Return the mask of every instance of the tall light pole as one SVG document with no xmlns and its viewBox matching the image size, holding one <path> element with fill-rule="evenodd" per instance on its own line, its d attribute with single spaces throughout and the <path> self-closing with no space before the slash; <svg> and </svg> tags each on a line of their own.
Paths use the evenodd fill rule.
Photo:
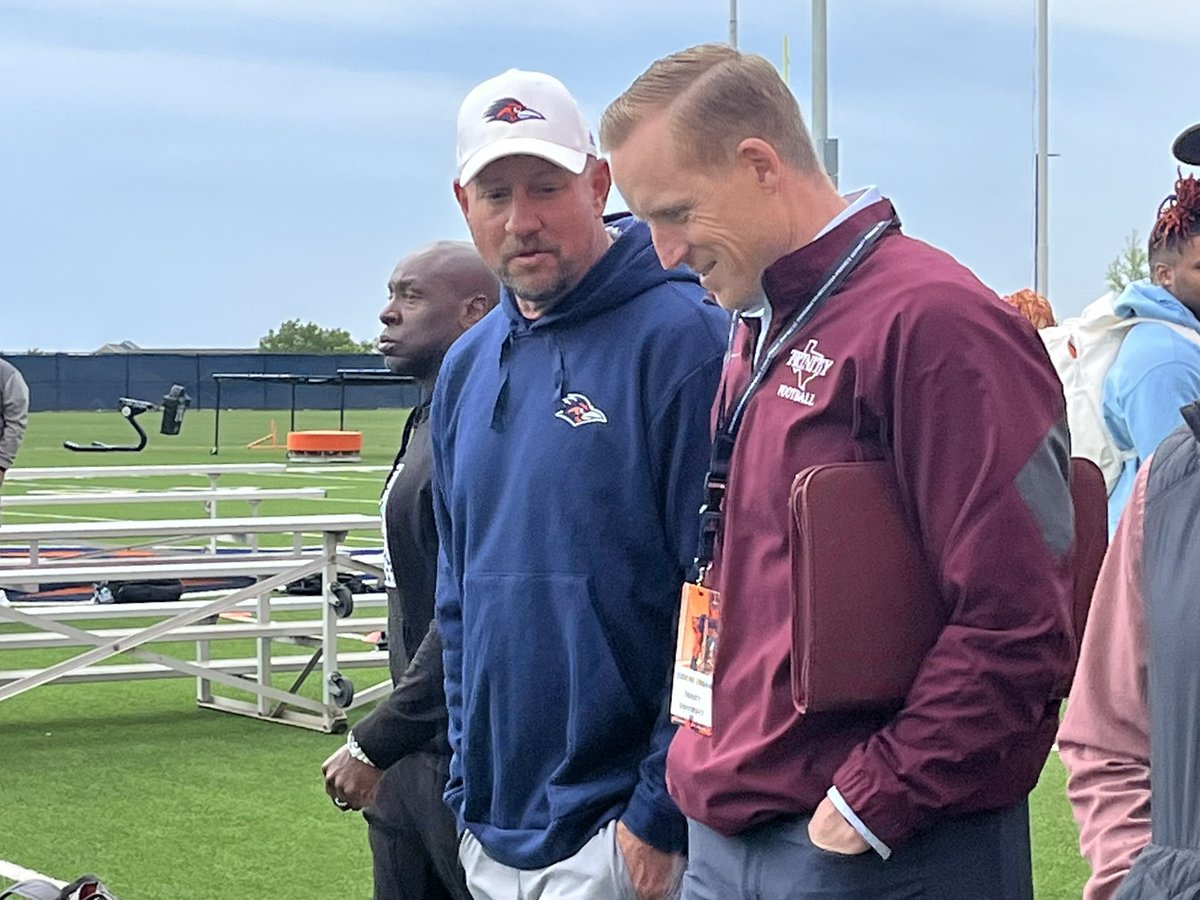
<svg viewBox="0 0 1200 900">
<path fill-rule="evenodd" d="M 828 137 L 828 104 L 827 29 L 826 0 L 811 0 L 812 24 L 812 135 L 815 149 L 836 188 L 838 178 L 837 151 L 837 142 Z"/>
<path fill-rule="evenodd" d="M 736 48 L 738 40 L 737 33 L 738 15 L 737 0 L 730 0 L 729 37 L 729 45 Z"/>
<path fill-rule="evenodd" d="M 1048 260 L 1049 252 L 1048 229 L 1048 162 L 1049 158 L 1048 145 L 1048 0 L 1037 0 L 1036 44 L 1037 66 L 1037 117 L 1035 254 L 1035 268 L 1034 291 L 1048 297 Z"/>
</svg>

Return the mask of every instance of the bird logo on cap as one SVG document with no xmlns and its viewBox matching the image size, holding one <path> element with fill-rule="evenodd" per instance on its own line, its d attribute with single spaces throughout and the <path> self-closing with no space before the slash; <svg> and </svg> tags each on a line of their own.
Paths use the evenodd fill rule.
<svg viewBox="0 0 1200 900">
<path fill-rule="evenodd" d="M 526 106 L 517 99 L 509 97 L 497 100 L 488 108 L 483 117 L 485 121 L 499 121 L 509 123 L 514 123 L 524 120 L 539 119 L 544 120 L 545 118 L 542 114 Z"/>
</svg>

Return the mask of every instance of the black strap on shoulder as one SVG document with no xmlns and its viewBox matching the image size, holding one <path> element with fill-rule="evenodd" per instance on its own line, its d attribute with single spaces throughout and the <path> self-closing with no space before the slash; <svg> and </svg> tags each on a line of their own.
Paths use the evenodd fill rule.
<svg viewBox="0 0 1200 900">
<path fill-rule="evenodd" d="M 730 464 L 736 439 L 749 401 L 761 386 L 766 374 L 781 351 L 791 343 L 797 333 L 841 287 L 847 277 L 869 254 L 879 240 L 898 220 L 893 216 L 871 226 L 852 244 L 851 249 L 829 268 L 815 294 L 771 344 L 755 366 L 749 382 L 730 410 L 723 403 L 719 413 L 705 484 L 704 501 L 700 509 L 700 528 L 693 577 L 701 580 L 713 558 L 716 537 L 723 525 L 723 502 L 728 483 Z M 732 358 L 736 324 L 730 331 L 727 359 Z"/>
</svg>

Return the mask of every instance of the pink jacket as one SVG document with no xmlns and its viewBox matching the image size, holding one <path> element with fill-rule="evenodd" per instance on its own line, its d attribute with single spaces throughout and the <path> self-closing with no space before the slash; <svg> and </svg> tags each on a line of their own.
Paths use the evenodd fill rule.
<svg viewBox="0 0 1200 900">
<path fill-rule="evenodd" d="M 1099 575 L 1081 649 L 1079 665 L 1058 737 L 1060 756 L 1069 773 L 1068 795 L 1081 830 L 1080 846 L 1092 869 L 1082 900 L 1107 900 L 1113 896 L 1136 856 L 1150 840 L 1150 728 L 1147 701 L 1147 671 L 1141 572 L 1146 487 L 1150 465 L 1142 466 Z"/>
</svg>

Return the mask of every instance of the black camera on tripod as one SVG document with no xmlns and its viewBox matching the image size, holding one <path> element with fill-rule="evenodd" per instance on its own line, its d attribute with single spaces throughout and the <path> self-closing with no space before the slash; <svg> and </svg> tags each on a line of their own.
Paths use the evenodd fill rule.
<svg viewBox="0 0 1200 900">
<path fill-rule="evenodd" d="M 97 441 L 84 445 L 71 441 L 64 441 L 63 445 L 66 449 L 78 452 L 139 452 L 146 446 L 148 438 L 146 432 L 136 420 L 136 416 L 161 407 L 150 401 L 124 397 L 118 399 L 118 410 L 134 429 L 138 436 L 138 443 L 129 445 L 113 445 Z M 159 432 L 166 435 L 179 435 L 185 412 L 191 400 L 183 386 L 174 384 L 163 398 L 161 406 L 163 415 Z"/>
<path fill-rule="evenodd" d="M 191 399 L 182 385 L 174 384 L 163 399 L 162 408 L 162 419 L 160 432 L 165 435 L 175 435 L 179 434 L 186 409 L 190 404 Z"/>
</svg>

